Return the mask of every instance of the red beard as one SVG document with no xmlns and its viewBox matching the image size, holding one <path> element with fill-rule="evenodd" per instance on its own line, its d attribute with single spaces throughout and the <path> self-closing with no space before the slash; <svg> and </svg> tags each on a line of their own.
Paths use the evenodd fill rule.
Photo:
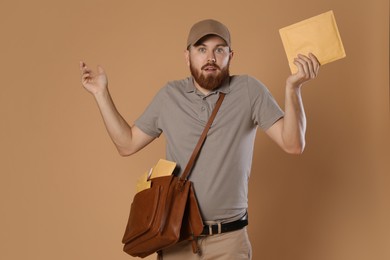
<svg viewBox="0 0 390 260">
<path fill-rule="evenodd" d="M 201 87 L 208 90 L 213 90 L 219 87 L 226 78 L 229 77 L 229 62 L 225 68 L 221 70 L 219 66 L 218 65 L 209 63 L 203 66 L 202 67 L 200 71 L 196 70 L 192 65 L 191 60 L 190 63 L 190 70 L 192 75 L 194 79 L 200 86 Z M 208 67 L 211 66 L 220 71 L 217 75 L 213 75 L 205 76 L 202 72 L 204 68 Z"/>
</svg>

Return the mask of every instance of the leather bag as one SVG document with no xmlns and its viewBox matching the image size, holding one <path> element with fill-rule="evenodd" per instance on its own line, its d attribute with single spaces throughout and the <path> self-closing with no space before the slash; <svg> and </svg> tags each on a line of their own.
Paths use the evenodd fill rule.
<svg viewBox="0 0 390 260">
<path fill-rule="evenodd" d="M 195 162 L 218 110 L 221 105 L 225 95 L 221 92 L 219 98 L 213 111 L 197 144 L 185 169 L 180 177 L 173 175 L 154 178 L 151 179 L 151 187 L 136 194 L 131 205 L 129 217 L 126 229 L 122 241 L 124 245 L 123 250 L 130 255 L 143 258 L 153 253 L 158 252 L 173 245 L 182 240 L 193 240 L 193 245 L 194 253 L 198 252 L 196 247 L 195 238 L 200 235 L 203 229 L 203 223 L 193 187 L 192 182 L 188 180 L 189 174 Z"/>
</svg>

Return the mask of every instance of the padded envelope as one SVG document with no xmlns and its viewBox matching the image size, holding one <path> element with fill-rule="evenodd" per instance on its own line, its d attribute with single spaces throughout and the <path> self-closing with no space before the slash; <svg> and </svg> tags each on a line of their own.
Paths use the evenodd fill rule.
<svg viewBox="0 0 390 260">
<path fill-rule="evenodd" d="M 293 73 L 297 72 L 297 67 L 293 64 L 294 58 L 296 58 L 298 54 L 308 55 L 309 52 L 313 53 L 317 58 L 321 65 L 346 57 L 345 51 L 339 34 L 333 11 L 329 11 L 324 13 L 280 29 L 279 31 L 284 47 L 288 60 L 291 71 Z"/>
</svg>

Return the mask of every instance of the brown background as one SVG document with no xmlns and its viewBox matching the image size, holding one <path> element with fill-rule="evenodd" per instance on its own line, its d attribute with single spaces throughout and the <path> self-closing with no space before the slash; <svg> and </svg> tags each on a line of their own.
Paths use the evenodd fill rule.
<svg viewBox="0 0 390 260">
<path fill-rule="evenodd" d="M 135 179 L 164 155 L 164 138 L 160 139 L 138 154 L 128 158 L 119 156 L 106 133 L 93 98 L 80 87 L 78 61 L 84 59 L 92 68 L 101 63 L 108 73 L 112 95 L 124 117 L 132 122 L 140 115 L 158 89 L 169 80 L 185 77 L 189 74 L 182 55 L 189 26 L 198 20 L 211 17 L 222 21 L 228 25 L 233 36 L 233 48 L 236 52 L 231 71 L 235 74 L 250 74 L 262 80 L 283 107 L 284 81 L 290 72 L 278 32 L 282 27 L 329 10 L 334 11 L 348 58 L 323 66 L 317 80 L 306 85 L 303 92 L 308 121 L 307 148 L 301 157 L 286 155 L 259 130 L 250 185 L 250 222 L 249 231 L 254 251 L 254 259 L 281 260 L 345 260 L 390 259 L 390 198 L 389 135 L 389 4 L 387 0 L 361 1 L 332 0 L 216 1 L 91 1 L 20 1 L 2 0 L 0 6 L 1 56 L 0 131 L 0 259 L 68 260 L 103 259 L 130 259 L 122 251 L 120 242 L 127 219 L 128 207 L 135 190 Z"/>
</svg>

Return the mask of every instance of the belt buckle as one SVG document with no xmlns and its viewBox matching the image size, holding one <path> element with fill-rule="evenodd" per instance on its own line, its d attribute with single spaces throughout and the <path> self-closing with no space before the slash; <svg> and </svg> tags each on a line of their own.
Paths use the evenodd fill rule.
<svg viewBox="0 0 390 260">
<path fill-rule="evenodd" d="M 213 226 L 217 226 L 218 229 L 216 234 L 221 234 L 222 232 L 222 225 L 219 221 L 217 224 L 212 225 L 208 225 L 209 233 L 209 235 L 214 235 L 213 230 Z"/>
</svg>

